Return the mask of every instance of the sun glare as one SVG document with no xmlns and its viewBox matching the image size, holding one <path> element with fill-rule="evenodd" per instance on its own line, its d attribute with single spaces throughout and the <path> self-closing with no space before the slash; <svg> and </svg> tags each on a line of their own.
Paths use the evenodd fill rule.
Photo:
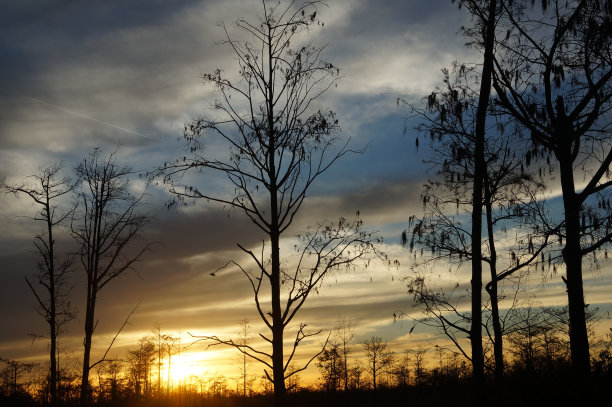
<svg viewBox="0 0 612 407">
<path fill-rule="evenodd" d="M 204 352 L 190 352 L 188 353 L 184 353 L 179 356 L 177 355 L 172 357 L 171 361 L 165 360 L 166 373 L 170 366 L 170 381 L 176 385 L 179 384 L 192 376 L 202 376 L 209 368 L 209 367 L 206 361 L 210 357 Z"/>
<path fill-rule="evenodd" d="M 168 392 L 183 391 L 190 391 L 199 393 L 222 394 L 234 388 L 238 389 L 240 381 L 236 379 L 237 367 L 227 367 L 237 360 L 235 349 L 229 349 L 183 352 L 179 355 L 174 353 L 169 361 L 167 357 L 163 362 L 161 374 L 161 380 L 167 388 Z M 257 390 L 257 385 L 254 383 L 250 385 L 253 390 Z"/>
</svg>

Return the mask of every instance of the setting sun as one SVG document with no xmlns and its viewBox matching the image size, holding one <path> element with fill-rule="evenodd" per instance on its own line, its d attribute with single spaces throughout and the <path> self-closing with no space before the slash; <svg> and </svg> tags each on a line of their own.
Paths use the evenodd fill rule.
<svg viewBox="0 0 612 407">
<path fill-rule="evenodd" d="M 166 358 L 164 365 L 167 376 L 168 374 L 168 367 L 170 368 L 169 377 L 170 382 L 175 386 L 185 382 L 185 380 L 192 376 L 203 376 L 209 368 L 205 360 L 210 358 L 205 352 L 187 352 L 189 353 L 184 353 L 179 356 L 174 356 L 169 362 Z"/>
</svg>

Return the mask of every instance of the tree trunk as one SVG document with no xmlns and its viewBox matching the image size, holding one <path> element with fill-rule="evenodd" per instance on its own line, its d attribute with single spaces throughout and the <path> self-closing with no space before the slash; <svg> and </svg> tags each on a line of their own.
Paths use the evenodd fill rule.
<svg viewBox="0 0 612 407">
<path fill-rule="evenodd" d="M 280 269 L 279 246 L 279 238 L 278 233 L 271 233 L 272 257 L 272 280 L 271 284 L 272 294 L 272 317 L 273 321 L 272 344 L 273 348 L 272 353 L 272 357 L 274 388 L 274 406 L 279 407 L 284 406 L 286 390 L 284 376 L 284 359 L 283 338 L 284 330 L 280 302 Z"/>
<path fill-rule="evenodd" d="M 284 406 L 286 391 L 285 385 L 284 358 L 283 340 L 284 330 L 280 297 L 280 249 L 279 245 L 280 237 L 278 198 L 275 161 L 276 151 L 273 117 L 273 107 L 272 103 L 273 93 L 270 86 L 269 93 L 269 116 L 268 123 L 269 145 L 268 157 L 269 161 L 270 193 L 271 223 L 270 227 L 271 253 L 271 294 L 272 316 L 272 358 L 274 393 L 274 406 L 279 407 Z M 272 72 L 270 72 L 270 78 L 272 78 Z"/>
<path fill-rule="evenodd" d="M 87 407 L 90 403 L 89 375 L 90 367 L 90 357 L 94 327 L 95 292 L 95 291 L 88 293 L 85 322 L 84 353 L 83 357 L 82 378 L 80 393 L 80 407 Z"/>
<path fill-rule="evenodd" d="M 373 389 L 375 392 L 377 388 L 376 383 L 376 362 L 374 359 L 373 364 L 373 372 L 372 370 L 373 376 Z"/>
<path fill-rule="evenodd" d="M 54 406 L 58 403 L 57 378 L 58 375 L 56 354 L 57 350 L 57 338 L 56 317 L 54 296 L 51 296 L 50 307 L 51 307 L 50 324 L 50 331 L 51 335 L 50 342 L 50 387 L 51 405 Z M 50 282 L 50 291 L 55 290 L 53 278 Z"/>
<path fill-rule="evenodd" d="M 51 209 L 49 203 L 50 197 L 47 189 L 46 196 L 46 203 L 45 207 L 48 233 L 49 261 L 48 267 L 49 281 L 49 290 L 50 298 L 49 309 L 50 347 L 50 378 L 49 378 L 51 405 L 54 406 L 58 404 L 57 377 L 57 362 L 56 358 L 57 346 L 57 329 L 56 295 L 55 276 L 54 247 L 53 226 Z"/>
<path fill-rule="evenodd" d="M 268 75 L 266 100 L 267 104 L 268 159 L 269 168 L 268 172 L 270 185 L 270 212 L 271 220 L 270 224 L 271 254 L 271 294 L 272 316 L 272 359 L 274 390 L 274 406 L 279 407 L 284 406 L 286 393 L 285 382 L 283 341 L 284 329 L 280 297 L 280 249 L 279 245 L 280 237 L 280 232 L 278 200 L 278 186 L 276 162 L 277 146 L 276 133 L 274 123 L 274 77 L 272 48 L 273 40 L 272 32 L 268 29 Z"/>
<path fill-rule="evenodd" d="M 482 293 L 482 226 L 483 182 L 486 166 L 484 155 L 486 117 L 491 89 L 491 80 L 493 65 L 493 50 L 495 35 L 496 0 L 490 0 L 488 14 L 484 36 L 484 57 L 479 99 L 476 117 L 474 164 L 474 183 L 472 207 L 472 279 L 471 283 L 472 293 L 471 307 L 472 311 L 472 321 L 470 335 L 472 358 L 473 376 L 477 381 L 481 381 L 484 375 L 484 361 L 482 341 L 482 316 L 481 311 Z"/>
<path fill-rule="evenodd" d="M 472 355 L 473 376 L 478 379 L 482 377 L 484 372 L 484 366 L 481 329 L 482 322 L 481 307 L 482 301 L 481 297 L 482 285 L 482 255 L 481 251 L 482 241 L 481 235 L 482 231 L 482 200 L 484 148 L 484 130 L 480 135 L 477 131 L 475 154 L 475 166 L 472 205 L 472 251 L 471 306 L 472 316 L 470 336 Z"/>
<path fill-rule="evenodd" d="M 344 391 L 347 392 L 348 390 L 348 377 L 347 358 L 346 343 L 346 339 L 344 339 L 343 346 L 343 366 L 344 370 L 343 374 L 344 378 Z"/>
<path fill-rule="evenodd" d="M 573 162 L 571 156 L 571 146 L 569 134 L 570 128 L 559 129 L 559 144 L 556 152 L 560 167 L 560 175 L 564 208 L 564 216 L 566 231 L 566 239 L 565 246 L 562 251 L 563 259 L 566 266 L 566 285 L 568 297 L 570 346 L 573 370 L 577 377 L 590 377 L 590 360 L 588 336 L 586 325 L 585 308 L 582 275 L 582 253 L 580 239 L 580 206 L 575 190 L 573 167 Z"/>
<path fill-rule="evenodd" d="M 490 252 L 490 269 L 491 283 L 487 287 L 491 302 L 491 316 L 493 325 L 494 337 L 495 378 L 498 385 L 503 380 L 504 370 L 503 345 L 503 337 L 500 319 L 498 301 L 498 284 L 496 262 L 497 259 L 495 241 L 495 237 L 493 229 L 492 206 L 490 188 L 486 183 L 484 187 L 485 192 L 486 216 L 488 237 Z M 485 181 L 488 181 L 488 177 L 485 174 Z"/>
<path fill-rule="evenodd" d="M 271 239 L 272 259 L 271 288 L 272 318 L 273 322 L 272 331 L 272 357 L 274 388 L 274 406 L 279 407 L 284 406 L 286 389 L 285 388 L 283 336 L 284 332 L 280 300 L 280 254 L 279 243 L 280 237 L 278 231 L 278 220 L 276 208 L 276 199 L 273 198 L 272 205 L 272 232 L 270 235 Z M 274 188 L 274 197 L 276 198 L 276 191 Z"/>
</svg>

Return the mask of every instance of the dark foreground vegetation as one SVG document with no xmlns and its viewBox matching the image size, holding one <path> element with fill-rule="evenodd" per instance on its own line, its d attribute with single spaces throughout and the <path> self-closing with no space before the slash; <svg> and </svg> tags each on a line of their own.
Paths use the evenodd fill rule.
<svg viewBox="0 0 612 407">
<path fill-rule="evenodd" d="M 456 378 L 443 376 L 433 377 L 423 384 L 392 387 L 381 386 L 377 391 L 371 389 L 340 391 L 326 391 L 310 389 L 301 389 L 288 394 L 287 405 L 299 407 L 314 406 L 320 407 L 361 406 L 470 406 L 477 405 L 498 406 L 565 405 L 612 406 L 612 398 L 610 392 L 612 385 L 612 371 L 593 374 L 589 381 L 581 389 L 575 382 L 568 367 L 552 371 L 531 372 L 518 370 L 507 376 L 502 385 L 497 385 L 492 381 L 487 381 L 478 389 L 470 378 Z M 273 394 L 263 394 L 246 397 L 235 395 L 213 395 L 187 391 L 185 394 L 156 398 L 148 398 L 125 394 L 119 396 L 114 400 L 104 398 L 93 402 L 92 406 L 133 407 L 218 407 L 260 407 L 273 405 Z M 0 395 L 0 406 L 45 406 L 49 404 L 36 400 L 27 393 L 18 393 L 11 395 Z M 57 404 L 61 406 L 78 406 L 78 399 Z"/>
</svg>

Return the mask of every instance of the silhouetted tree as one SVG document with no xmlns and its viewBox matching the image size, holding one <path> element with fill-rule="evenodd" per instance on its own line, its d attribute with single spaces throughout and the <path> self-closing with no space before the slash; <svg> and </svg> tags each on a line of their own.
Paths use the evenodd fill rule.
<svg viewBox="0 0 612 407">
<path fill-rule="evenodd" d="M 606 338 L 604 339 L 601 347 L 598 352 L 596 357 L 593 362 L 594 372 L 599 375 L 605 375 L 612 376 L 612 329 L 611 327 L 609 333 L 606 334 Z"/>
<path fill-rule="evenodd" d="M 527 307 L 518 310 L 513 316 L 511 330 L 508 337 L 510 351 L 514 358 L 514 364 L 524 370 L 530 371 L 539 370 L 546 367 L 551 371 L 553 363 L 569 354 L 569 348 L 566 336 L 562 335 L 563 330 L 551 316 L 547 308 L 539 308 Z"/>
<path fill-rule="evenodd" d="M 364 342 L 363 345 L 368 361 L 368 370 L 372 378 L 373 389 L 377 390 L 377 378 L 381 373 L 385 372 L 393 365 L 394 359 L 394 353 L 388 349 L 388 344 L 379 337 L 372 337 Z"/>
<path fill-rule="evenodd" d="M 472 230 L 461 221 L 473 208 L 473 188 L 476 164 L 475 160 L 476 130 L 478 103 L 477 91 L 470 86 L 479 79 L 480 72 L 473 67 L 455 63 L 452 72 L 444 69 L 444 88 L 438 88 L 427 96 L 426 108 L 410 105 L 411 116 L 421 121 L 416 128 L 419 134 L 429 138 L 433 157 L 427 161 L 436 177 L 426 182 L 422 196 L 425 213 L 420 219 L 410 218 L 413 229 L 402 234 L 403 244 L 409 246 L 411 251 L 421 249 L 421 258 L 427 258 L 426 262 L 449 262 L 459 265 L 473 260 Z M 543 187 L 534 176 L 524 171 L 521 152 L 526 148 L 519 142 L 502 133 L 506 124 L 494 118 L 496 126 L 491 126 L 485 142 L 484 191 L 481 201 L 484 209 L 486 231 L 479 257 L 490 269 L 490 278 L 485 287 L 489 295 L 490 319 L 492 326 L 496 376 L 500 380 L 504 370 L 501 317 L 498 304 L 501 298 L 499 283 L 511 275 L 543 260 L 543 252 L 553 231 L 546 216 L 546 212 L 539 201 Z M 427 283 L 425 274 L 420 273 L 414 278 L 409 278 L 409 290 L 416 302 L 431 316 L 436 316 L 441 329 L 459 346 L 453 331 L 458 331 L 472 339 L 472 313 L 457 312 L 456 304 L 450 293 L 437 293 Z M 450 318 L 438 313 L 452 310 Z M 506 258 L 499 253 L 502 248 L 509 254 Z M 508 229 L 514 234 L 514 239 L 508 239 Z M 472 359 L 464 349 L 460 350 L 467 358 Z M 480 321 L 485 328 L 488 321 Z"/>
<path fill-rule="evenodd" d="M 408 278 L 408 293 L 413 296 L 414 303 L 425 314 L 425 318 L 416 320 L 416 322 L 439 329 L 443 334 L 447 336 L 465 358 L 471 362 L 471 356 L 461 343 L 461 337 L 468 337 L 470 332 L 471 320 L 471 315 L 460 306 L 465 300 L 465 296 L 461 295 L 454 295 L 460 285 L 457 284 L 453 287 L 433 287 L 429 284 L 427 276 L 424 273 L 420 272 L 415 275 Z M 415 328 L 416 324 L 412 327 L 410 333 Z"/>
<path fill-rule="evenodd" d="M 427 370 L 425 367 L 425 355 L 429 349 L 421 347 L 411 350 L 413 368 L 415 379 L 415 384 L 420 385 L 425 383 L 427 374 Z"/>
<path fill-rule="evenodd" d="M 349 390 L 348 389 L 348 355 L 351 351 L 350 344 L 353 340 L 355 336 L 355 331 L 350 322 L 341 317 L 338 321 L 334 331 L 335 340 L 338 342 L 342 359 L 343 381 L 345 391 Z"/>
<path fill-rule="evenodd" d="M 68 256 L 61 257 L 57 252 L 55 232 L 73 214 L 69 203 L 61 201 L 70 195 L 75 186 L 73 181 L 62 175 L 62 164 L 56 164 L 42 170 L 39 174 L 28 177 L 27 181 L 19 184 L 11 185 L 0 183 L 0 189 L 8 193 L 17 195 L 24 194 L 35 203 L 40 211 L 31 219 L 45 223 L 45 232 L 36 236 L 34 243 L 39 254 L 38 272 L 34 276 L 34 283 L 25 277 L 27 284 L 37 301 L 39 312 L 49 326 L 49 335 L 50 345 L 49 390 L 51 403 L 55 405 L 58 401 L 58 339 L 62 326 L 73 318 L 73 313 L 68 296 L 69 287 L 67 285 L 66 276 L 72 264 L 72 259 Z"/>
<path fill-rule="evenodd" d="M 171 362 L 171 355 L 172 345 L 175 340 L 172 336 L 162 333 L 161 326 L 155 322 L 153 330 L 153 340 L 155 341 L 157 360 L 157 371 L 158 375 L 157 382 L 157 396 L 161 398 L 162 386 L 162 374 L 163 360 L 167 355 L 168 361 L 168 370 L 170 370 Z M 168 389 L 170 386 L 170 379 L 168 376 Z"/>
<path fill-rule="evenodd" d="M 392 368 L 391 372 L 395 379 L 396 383 L 398 387 L 403 388 L 409 386 L 410 382 L 410 358 L 409 353 L 405 352 L 396 362 Z"/>
<path fill-rule="evenodd" d="M 126 380 L 123 376 L 124 369 L 121 362 L 117 361 L 98 365 L 97 367 L 99 378 L 99 391 L 98 402 L 105 401 L 109 401 L 115 403 L 122 397 L 126 397 L 125 390 Z"/>
<path fill-rule="evenodd" d="M 319 355 L 317 365 L 321 373 L 322 386 L 325 391 L 335 391 L 339 389 L 342 377 L 344 376 L 344 372 L 340 344 L 336 342 L 328 342 Z"/>
<path fill-rule="evenodd" d="M 491 76 L 493 69 L 493 54 L 495 42 L 495 31 L 498 12 L 497 0 L 484 1 L 480 0 L 458 0 L 458 6 L 467 8 L 474 18 L 474 28 L 467 31 L 476 33 L 477 41 L 483 46 L 483 54 L 477 99 L 474 104 L 473 128 L 471 130 L 471 144 L 470 152 L 472 164 L 470 200 L 471 208 L 471 220 L 469 249 L 472 272 L 471 281 L 471 310 L 470 333 L 471 357 L 474 378 L 481 380 L 484 374 L 484 358 L 482 340 L 482 220 L 485 189 L 486 164 L 485 151 L 487 114 L 491 89 Z M 461 114 L 463 107 L 456 98 L 450 111 Z M 440 122 L 444 123 L 447 109 L 440 114 Z"/>
<path fill-rule="evenodd" d="M 515 359 L 515 368 L 528 371 L 545 371 L 552 372 L 568 366 L 570 352 L 569 335 L 569 318 L 568 307 L 555 306 L 537 307 L 531 305 L 515 310 L 508 322 L 508 339 L 511 345 L 510 349 Z M 593 328 L 600 318 L 597 309 L 587 309 L 586 313 L 587 329 L 590 337 L 593 333 Z"/>
<path fill-rule="evenodd" d="M 155 359 L 156 348 L 154 342 L 148 337 L 144 337 L 139 340 L 139 349 L 129 351 L 128 359 L 129 367 L 130 381 L 135 395 L 149 397 L 151 392 L 151 368 Z"/>
<path fill-rule="evenodd" d="M 249 382 L 252 380 L 249 380 L 248 367 L 249 361 L 250 361 L 246 353 L 241 353 L 241 359 L 242 365 L 240 369 L 243 390 L 242 393 L 243 397 L 247 397 L 247 387 L 249 387 Z M 249 330 L 250 326 L 248 325 L 249 321 L 245 319 L 241 321 L 240 328 L 241 328 L 240 335 L 240 345 L 244 347 L 248 346 L 249 342 Z"/>
<path fill-rule="evenodd" d="M 175 354 L 174 349 L 176 343 L 180 339 L 169 335 L 165 335 L 164 340 L 165 352 L 168 358 L 167 386 L 166 392 L 168 397 L 172 390 L 172 378 L 171 374 L 172 370 L 172 356 Z M 180 341 L 179 346 L 180 348 Z"/>
<path fill-rule="evenodd" d="M 72 224 L 72 234 L 78 245 L 78 255 L 87 279 L 84 333 L 84 349 L 80 403 L 82 407 L 89 404 L 89 370 L 104 359 L 92 364 L 90 360 L 93 333 L 97 325 L 95 310 L 98 297 L 102 289 L 114 279 L 133 268 L 135 264 L 149 248 L 150 243 L 134 247 L 144 228 L 151 221 L 149 216 L 139 212 L 143 204 L 143 194 L 134 197 L 128 189 L 128 177 L 133 172 L 128 168 L 117 165 L 115 152 L 102 159 L 99 149 L 96 149 L 75 168 L 81 185 L 77 198 L 78 206 Z"/>
<path fill-rule="evenodd" d="M 282 405 L 286 388 L 285 379 L 302 370 L 305 366 L 290 373 L 288 369 L 300 342 L 314 333 L 305 330 L 306 325 L 301 324 L 287 358 L 283 345 L 285 328 L 289 325 L 310 294 L 330 271 L 352 264 L 375 250 L 373 237 L 362 231 L 362 221 L 341 219 L 337 223 L 320 225 L 300 236 L 295 257 L 297 264 L 292 272 L 289 264 L 281 266 L 280 239 L 292 223 L 313 183 L 332 165 L 349 151 L 346 142 L 338 146 L 337 134 L 340 128 L 334 113 L 318 111 L 314 105 L 319 96 L 336 83 L 340 70 L 322 58 L 323 49 L 302 42 L 302 36 L 314 25 L 319 23 L 317 6 L 323 4 L 315 1 L 296 6 L 270 6 L 263 2 L 263 14 L 256 24 L 241 18 L 235 25 L 249 40 L 239 41 L 224 27 L 226 37 L 222 43 L 233 51 L 238 63 L 238 80 L 229 80 L 219 68 L 213 73 L 203 75 L 204 81 L 213 85 L 217 92 L 217 99 L 213 107 L 215 116 L 211 118 L 204 117 L 186 125 L 184 135 L 191 154 L 162 168 L 168 182 L 172 183 L 171 191 L 178 200 L 200 198 L 223 204 L 243 212 L 268 238 L 269 250 L 261 250 L 261 255 L 239 244 L 239 248 L 255 263 L 255 272 L 233 262 L 244 274 L 252 288 L 258 313 L 272 335 L 261 335 L 273 347 L 271 352 L 245 347 L 234 341 L 211 337 L 214 342 L 237 347 L 266 366 L 266 374 L 274 383 L 275 402 Z M 226 177 L 233 191 L 225 195 L 196 185 L 179 185 L 178 177 L 192 170 L 207 171 Z M 203 142 L 220 141 L 228 147 L 228 156 L 203 154 Z M 315 354 L 306 364 L 315 359 Z"/>
<path fill-rule="evenodd" d="M 24 374 L 31 372 L 33 368 L 38 365 L 35 363 L 28 363 L 20 362 L 16 360 L 6 359 L 0 357 L 0 362 L 6 364 L 6 367 L 0 372 L 0 376 L 3 380 L 3 386 L 9 395 L 15 395 L 19 393 L 26 393 L 20 382 Z"/>
<path fill-rule="evenodd" d="M 349 380 L 349 388 L 352 389 L 358 390 L 362 388 L 362 379 L 363 373 L 365 369 L 359 361 L 357 361 L 352 364 L 352 366 L 349 370 L 348 374 Z"/>
<path fill-rule="evenodd" d="M 563 230 L 560 235 L 564 243 L 562 254 L 566 269 L 565 281 L 568 295 L 572 363 L 577 374 L 582 377 L 590 375 L 589 345 L 585 317 L 585 305 L 582 281 L 582 260 L 588 255 L 593 255 L 612 239 L 609 198 L 611 182 L 608 175 L 612 158 L 610 110 L 612 106 L 612 68 L 610 16 L 612 12 L 609 2 L 585 0 L 566 1 L 550 0 L 543 3 L 543 10 L 529 10 L 527 2 L 504 3 L 505 10 L 503 24 L 507 34 L 506 38 L 500 39 L 503 51 L 496 53 L 494 83 L 496 94 L 495 100 L 500 112 L 508 115 L 532 138 L 533 150 L 525 157 L 526 161 L 541 159 L 551 160 L 559 171 L 563 205 Z M 584 183 L 584 187 L 577 186 L 576 182 Z"/>
<path fill-rule="evenodd" d="M 482 303 L 482 254 L 481 250 L 483 195 L 483 186 L 485 179 L 486 166 L 485 157 L 486 121 L 491 89 L 491 79 L 493 68 L 493 56 L 495 40 L 495 27 L 497 15 L 497 0 L 459 0 L 459 4 L 465 6 L 476 18 L 476 28 L 480 33 L 484 51 L 478 103 L 475 117 L 474 146 L 474 161 L 473 192 L 471 218 L 471 258 L 472 272 L 471 285 L 472 289 L 471 296 L 472 322 L 471 320 L 470 338 L 473 372 L 475 378 L 480 381 L 484 374 L 484 358 L 482 342 L 482 315 L 481 311 Z"/>
</svg>

